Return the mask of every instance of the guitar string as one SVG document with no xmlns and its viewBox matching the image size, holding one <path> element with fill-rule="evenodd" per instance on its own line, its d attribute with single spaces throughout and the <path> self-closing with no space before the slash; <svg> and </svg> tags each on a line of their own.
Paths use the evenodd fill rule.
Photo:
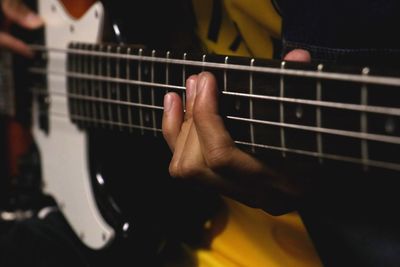
<svg viewBox="0 0 400 267">
<path fill-rule="evenodd" d="M 370 159 L 364 162 L 362 159 L 340 155 L 331 154 L 301 150 L 272 146 L 261 144 L 253 144 L 249 142 L 235 141 L 235 143 L 247 146 L 254 146 L 258 148 L 262 148 L 272 150 L 288 152 L 302 155 L 333 160 L 343 161 L 356 164 L 365 165 L 376 167 L 384 168 L 393 170 L 400 171 L 400 164 L 388 162 L 373 160 Z"/>
<path fill-rule="evenodd" d="M 122 56 L 114 53 L 111 55 L 107 53 L 97 52 L 90 52 L 83 50 L 69 49 L 62 51 L 59 49 L 52 49 L 53 52 L 71 52 L 77 54 L 83 54 L 95 56 L 109 57 L 131 59 L 136 59 L 140 61 L 150 61 L 162 63 L 181 64 L 194 66 L 209 67 L 236 70 L 245 70 L 255 72 L 261 72 L 274 74 L 298 76 L 321 79 L 328 79 L 368 83 L 387 85 L 400 85 L 398 78 L 374 76 L 363 76 L 360 80 L 360 75 L 333 73 L 322 73 L 325 75 L 317 75 L 313 74 L 313 71 L 289 70 L 282 71 L 267 67 L 249 67 L 238 65 L 229 64 L 197 62 L 188 60 L 183 61 L 181 60 L 158 58 L 143 56 L 132 56 L 134 55 Z M 373 161 L 367 162 L 361 162 L 359 159 L 355 158 L 344 157 L 339 155 L 333 155 L 333 159 L 337 159 L 339 158 L 343 161 L 355 162 L 360 164 L 377 165 L 378 168 L 381 163 L 390 169 L 398 169 L 400 165 L 388 162 Z M 315 153 L 311 156 L 329 158 L 330 154 L 321 155 L 321 154 L 308 151 L 297 150 L 292 152 L 299 154 L 304 154 Z M 381 113 L 388 114 L 383 110 L 379 110 L 379 108 L 385 109 L 391 113 L 391 115 L 398 115 L 397 110 L 393 108 L 377 107 L 378 108 L 374 113 Z M 360 111 L 364 111 L 365 106 L 359 105 L 340 103 L 332 103 L 338 105 L 342 104 L 347 105 L 343 108 L 354 108 Z M 238 144 L 255 146 L 272 149 L 274 148 L 265 145 L 235 141 Z M 296 99 L 282 98 L 281 101 L 298 103 Z M 155 83 L 147 84 L 145 82 L 141 85 L 164 87 Z M 301 101 L 305 101 L 312 105 L 319 104 L 310 100 L 299 100 Z M 127 127 L 132 127 L 132 125 L 114 122 L 113 123 Z M 270 97 L 268 96 L 257 96 L 249 95 L 246 97 Z M 330 106 L 330 102 L 326 102 L 322 101 L 322 105 L 326 104 Z M 112 123 L 108 121 L 98 121 L 102 123 Z M 184 86 L 183 88 L 176 88 L 174 89 L 185 90 Z M 245 96 L 244 94 L 238 93 L 238 96 Z M 157 129 L 146 127 L 153 131 Z M 283 150 L 279 147 L 274 147 L 278 150 Z M 370 110 L 366 112 L 374 112 L 373 110 Z M 308 103 L 299 103 L 303 105 Z M 84 119 L 82 116 L 80 119 Z M 162 109 L 162 107 L 157 108 Z"/>
<path fill-rule="evenodd" d="M 260 124 L 294 129 L 306 131 L 316 133 L 321 133 L 352 138 L 356 139 L 374 141 L 395 144 L 400 144 L 400 137 L 379 134 L 375 134 L 364 132 L 357 132 L 337 129 L 317 127 L 286 123 L 269 121 L 267 120 L 259 120 L 233 116 L 226 116 L 227 119 L 232 120 Z M 143 108 L 147 108 L 153 110 L 163 110 L 163 106 L 158 106 L 146 104 L 130 102 L 112 99 L 105 99 L 93 96 L 85 96 L 74 94 L 60 92 L 32 89 L 33 92 L 39 93 L 45 95 L 49 94 L 72 98 L 74 99 L 81 100 L 94 101 L 102 103 L 115 104 L 126 106 Z"/>
<path fill-rule="evenodd" d="M 260 100 L 265 100 L 301 104 L 312 106 L 316 106 L 329 108 L 342 109 L 371 113 L 374 113 L 386 115 L 400 116 L 400 108 L 376 106 L 355 104 L 337 102 L 302 99 L 283 97 L 252 94 L 251 94 L 228 91 L 221 91 L 221 94 L 238 97 L 259 99 Z M 29 71 L 35 74 L 48 75 L 48 74 L 68 77 L 70 78 L 87 79 L 96 81 L 120 83 L 125 84 L 137 85 L 175 90 L 181 91 L 187 89 L 183 86 L 158 83 L 127 79 L 123 78 L 111 77 L 99 75 L 87 74 L 72 72 L 54 71 L 41 68 L 30 68 Z"/>
<path fill-rule="evenodd" d="M 176 59 L 172 58 L 167 58 L 138 55 L 134 55 L 120 54 L 113 52 L 90 51 L 81 49 L 65 48 L 67 49 L 49 47 L 38 45 L 30 45 L 30 49 L 37 51 L 48 51 L 57 53 L 70 54 L 114 58 L 142 61 L 170 64 L 174 64 L 198 67 L 205 68 L 205 67 L 226 70 L 245 71 L 281 75 L 294 76 L 308 78 L 335 80 L 349 82 L 356 82 L 366 84 L 372 84 L 392 86 L 400 86 L 400 78 L 374 75 L 349 74 L 345 74 L 333 72 L 326 72 L 306 70 L 290 69 L 283 69 L 279 68 L 244 65 L 224 63 L 218 63 L 202 61 Z"/>
<path fill-rule="evenodd" d="M 298 149 L 286 148 L 279 147 L 262 144 L 254 143 L 235 140 L 235 144 L 243 146 L 254 147 L 261 149 L 278 151 L 282 151 L 290 153 L 295 154 L 317 158 L 322 158 L 330 160 L 340 161 L 350 163 L 362 165 L 367 165 L 372 167 L 376 167 L 396 171 L 400 171 L 400 164 L 395 163 L 391 162 L 381 161 L 368 159 L 367 161 L 363 161 L 357 158 L 335 154 L 322 153 Z M 69 118 L 83 122 L 88 122 L 101 123 L 121 127 L 125 127 L 130 129 L 145 130 L 153 132 L 162 132 L 163 129 L 129 124 L 98 119 L 89 118 L 84 116 L 78 115 L 70 115 L 63 113 L 53 112 L 49 114 L 54 118 L 71 119 Z"/>
</svg>

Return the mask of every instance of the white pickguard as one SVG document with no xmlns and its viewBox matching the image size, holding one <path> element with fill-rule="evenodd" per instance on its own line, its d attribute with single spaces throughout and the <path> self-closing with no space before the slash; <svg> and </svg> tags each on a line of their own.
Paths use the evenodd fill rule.
<svg viewBox="0 0 400 267">
<path fill-rule="evenodd" d="M 86 135 L 70 122 L 69 117 L 55 116 L 53 114 L 68 114 L 68 105 L 66 96 L 54 95 L 55 92 L 67 93 L 67 81 L 65 76 L 49 74 L 47 80 L 50 96 L 50 130 L 48 136 L 37 127 L 37 109 L 34 104 L 34 136 L 40 151 L 44 186 L 44 190 L 55 198 L 67 220 L 75 232 L 88 247 L 95 249 L 103 248 L 114 238 L 115 232 L 102 217 L 97 207 L 91 187 L 89 175 Z M 59 0 L 39 0 L 39 13 L 44 18 L 46 25 L 45 33 L 46 47 L 67 49 L 69 43 L 73 41 L 96 43 L 101 40 L 102 27 L 104 16 L 104 8 L 100 2 L 94 4 L 86 14 L 80 19 L 76 20 L 68 15 Z M 50 52 L 48 56 L 48 70 L 60 72 L 66 72 L 66 53 Z"/>
</svg>

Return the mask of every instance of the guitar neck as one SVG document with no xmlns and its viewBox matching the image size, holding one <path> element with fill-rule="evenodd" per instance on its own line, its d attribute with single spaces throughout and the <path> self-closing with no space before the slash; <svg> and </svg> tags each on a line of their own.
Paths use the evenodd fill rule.
<svg viewBox="0 0 400 267">
<path fill-rule="evenodd" d="M 52 51 L 60 53 L 68 53 L 68 73 L 51 73 L 51 70 L 35 69 L 31 71 L 42 74 L 66 75 L 68 79 L 69 118 L 81 128 L 93 127 L 161 136 L 162 109 L 163 98 L 166 92 L 175 91 L 185 99 L 185 81 L 190 75 L 209 70 L 216 76 L 221 92 L 221 105 L 226 124 L 236 143 L 251 153 L 262 155 L 267 154 L 271 157 L 287 158 L 293 155 L 307 157 L 319 163 L 329 160 L 341 161 L 356 165 L 367 171 L 370 166 L 400 171 L 400 160 L 396 156 L 400 151 L 400 133 L 399 129 L 400 105 L 400 78 L 384 75 L 373 69 L 340 67 L 318 64 L 305 64 L 232 57 L 201 55 L 203 56 L 178 55 L 168 52 L 149 51 L 128 46 L 106 45 L 71 44 L 67 51 Z M 48 93 L 42 90 L 41 95 Z"/>
</svg>

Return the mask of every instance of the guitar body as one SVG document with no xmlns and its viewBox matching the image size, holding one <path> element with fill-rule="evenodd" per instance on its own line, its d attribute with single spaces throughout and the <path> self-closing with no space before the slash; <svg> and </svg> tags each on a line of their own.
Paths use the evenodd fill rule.
<svg viewBox="0 0 400 267">
<path fill-rule="evenodd" d="M 45 193 L 54 197 L 73 230 L 85 245 L 92 249 L 102 249 L 111 244 L 115 237 L 130 237 L 143 247 L 145 243 L 157 247 L 166 235 L 174 231 L 175 238 L 183 234 L 186 239 L 198 240 L 202 225 L 214 207 L 210 202 L 219 203 L 216 196 L 200 192 L 189 185 L 182 185 L 170 179 L 168 172 L 170 153 L 163 139 L 107 130 L 109 129 L 82 130 L 68 118 L 69 109 L 67 98 L 58 95 L 68 93 L 66 76 L 48 74 L 46 82 L 48 97 L 44 99 L 33 99 L 33 135 L 39 151 L 43 184 Z M 81 17 L 76 18 L 69 13 L 70 2 L 40 0 L 39 5 L 39 13 L 46 20 L 45 37 L 45 45 L 52 48 L 67 49 L 71 42 L 99 43 L 108 41 L 117 42 L 123 39 L 136 43 L 158 43 L 158 47 L 166 47 L 166 35 L 155 38 L 155 32 L 140 35 L 141 29 L 115 33 L 116 21 L 126 26 L 133 20 L 121 13 L 127 6 L 118 6 L 108 1 L 94 3 Z M 66 53 L 49 52 L 47 58 L 47 69 L 52 71 L 67 72 Z M 48 115 L 45 120 L 41 114 L 45 111 Z M 72 11 L 77 16 L 83 12 Z M 193 209 L 193 205 L 201 210 Z M 119 19 L 114 19 L 111 14 Z"/>
<path fill-rule="evenodd" d="M 39 108 L 34 105 L 33 110 L 33 134 L 40 151 L 42 176 L 45 192 L 51 195 L 58 195 L 56 200 L 74 230 L 90 248 L 103 248 L 114 236 L 114 231 L 104 220 L 96 207 L 95 197 L 91 188 L 88 164 L 87 138 L 86 134 L 70 123 L 68 117 L 49 116 L 49 128 L 47 133 L 39 128 Z M 104 15 L 104 10 L 101 3 L 94 4 L 81 18 L 75 19 L 68 14 L 64 6 L 58 1 L 39 1 L 39 13 L 46 20 L 45 41 L 48 46 L 66 49 L 71 41 L 81 41 L 96 43 L 101 40 Z M 49 114 L 68 114 L 68 104 L 65 99 L 49 94 Z M 66 54 L 54 53 L 49 53 L 48 62 L 48 69 L 66 71 Z M 55 92 L 67 92 L 66 86 L 67 82 L 65 77 L 49 75 L 47 81 L 48 88 Z M 82 213 L 92 215 L 82 217 Z"/>
</svg>

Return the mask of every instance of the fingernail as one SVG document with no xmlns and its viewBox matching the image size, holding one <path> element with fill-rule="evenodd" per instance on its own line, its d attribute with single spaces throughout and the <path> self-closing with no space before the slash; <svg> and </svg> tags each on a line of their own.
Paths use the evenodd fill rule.
<svg viewBox="0 0 400 267">
<path fill-rule="evenodd" d="M 196 88 L 196 82 L 194 78 L 191 78 L 187 80 L 186 89 L 186 94 L 187 100 L 191 99 L 195 94 Z"/>
<path fill-rule="evenodd" d="M 166 94 L 164 97 L 164 112 L 166 112 L 170 111 L 171 107 L 172 109 L 173 100 L 171 95 L 170 94 Z"/>
<path fill-rule="evenodd" d="M 34 13 L 29 13 L 25 18 L 26 22 L 28 23 L 30 27 L 35 28 L 37 28 L 43 25 L 43 21 L 39 16 Z"/>
</svg>

